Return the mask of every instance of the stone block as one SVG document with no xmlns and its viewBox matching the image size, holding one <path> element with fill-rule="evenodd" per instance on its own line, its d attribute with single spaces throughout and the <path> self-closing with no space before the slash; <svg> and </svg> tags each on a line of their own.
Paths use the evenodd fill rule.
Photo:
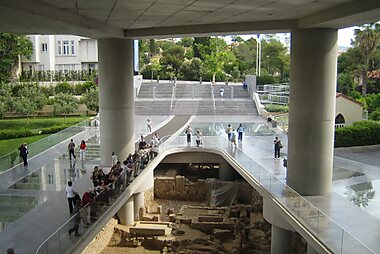
<svg viewBox="0 0 380 254">
<path fill-rule="evenodd" d="M 162 206 L 157 206 L 156 210 L 157 208 L 156 212 L 159 214 L 163 213 L 162 212 Z"/>
<path fill-rule="evenodd" d="M 176 218 L 176 215 L 174 214 L 169 214 L 169 222 L 175 222 Z"/>
<path fill-rule="evenodd" d="M 140 207 L 139 210 L 139 218 L 137 219 L 142 220 L 145 216 L 145 208 L 144 207 Z"/>
<path fill-rule="evenodd" d="M 192 222 L 191 218 L 189 218 L 183 217 L 185 218 L 180 218 L 180 223 L 185 224 L 191 224 Z"/>
<path fill-rule="evenodd" d="M 183 176 L 176 176 L 175 185 L 176 185 L 175 187 L 178 192 L 183 192 L 185 185 L 185 177 Z"/>
</svg>

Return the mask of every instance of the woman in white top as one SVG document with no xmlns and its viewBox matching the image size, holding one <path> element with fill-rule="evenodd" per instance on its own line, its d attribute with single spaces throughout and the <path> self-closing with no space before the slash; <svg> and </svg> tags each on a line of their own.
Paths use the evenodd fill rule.
<svg viewBox="0 0 380 254">
<path fill-rule="evenodd" d="M 69 207 L 69 211 L 71 215 L 73 212 L 73 207 L 75 199 L 75 197 L 77 194 L 76 190 L 75 189 L 72 185 L 72 182 L 70 181 L 69 180 L 68 185 L 65 190 L 68 201 Z"/>
</svg>

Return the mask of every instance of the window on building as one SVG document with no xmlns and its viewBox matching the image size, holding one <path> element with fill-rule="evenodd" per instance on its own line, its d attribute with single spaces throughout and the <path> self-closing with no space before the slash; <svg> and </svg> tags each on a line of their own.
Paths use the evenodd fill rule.
<svg viewBox="0 0 380 254">
<path fill-rule="evenodd" d="M 71 55 L 74 55 L 75 53 L 75 45 L 74 41 L 71 41 Z"/>
<path fill-rule="evenodd" d="M 69 41 L 63 41 L 63 55 L 69 55 Z"/>
<path fill-rule="evenodd" d="M 58 55 L 62 55 L 62 46 L 61 41 L 59 41 L 57 42 L 58 48 Z"/>
<path fill-rule="evenodd" d="M 48 44 L 47 43 L 43 43 L 42 42 L 41 47 L 42 52 L 47 52 L 48 50 Z"/>
</svg>

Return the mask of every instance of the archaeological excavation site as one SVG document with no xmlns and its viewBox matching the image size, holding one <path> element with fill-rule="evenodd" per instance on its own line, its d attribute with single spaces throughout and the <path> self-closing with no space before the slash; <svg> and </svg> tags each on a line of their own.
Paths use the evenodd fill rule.
<svg viewBox="0 0 380 254">
<path fill-rule="evenodd" d="M 263 197 L 246 181 L 219 155 L 203 153 L 184 153 L 167 156 L 154 170 L 154 187 L 143 193 L 143 205 L 134 208 L 134 224 L 129 226 L 122 225 L 117 214 L 92 241 L 83 253 L 100 253 L 104 254 L 115 253 L 181 253 L 185 254 L 212 253 L 218 254 L 243 253 L 271 254 L 271 224 L 263 217 Z M 292 236 L 293 254 L 306 253 L 306 243 L 296 231 Z"/>
</svg>

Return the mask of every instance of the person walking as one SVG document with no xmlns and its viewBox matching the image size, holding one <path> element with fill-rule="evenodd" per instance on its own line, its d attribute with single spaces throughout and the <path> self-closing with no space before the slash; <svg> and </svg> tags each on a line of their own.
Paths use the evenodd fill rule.
<svg viewBox="0 0 380 254">
<path fill-rule="evenodd" d="M 152 132 L 152 121 L 149 119 L 147 119 L 147 132 L 150 133 Z"/>
<path fill-rule="evenodd" d="M 86 148 L 87 146 L 84 140 L 82 140 L 79 148 L 80 150 L 80 159 L 83 160 L 85 159 Z"/>
<path fill-rule="evenodd" d="M 72 185 L 72 181 L 70 181 L 69 180 L 68 185 L 65 189 L 66 194 L 68 202 L 70 215 L 71 214 L 73 213 L 73 207 L 75 199 L 75 197 L 77 194 L 76 190 L 75 189 Z"/>
<path fill-rule="evenodd" d="M 196 132 L 196 144 L 198 148 L 202 143 L 202 134 L 198 129 Z"/>
<path fill-rule="evenodd" d="M 231 135 L 231 140 L 230 140 L 233 145 L 236 146 L 237 144 L 237 133 L 233 128 Z"/>
<path fill-rule="evenodd" d="M 240 124 L 237 130 L 238 134 L 238 141 L 242 142 L 243 135 L 244 129 L 241 123 Z"/>
<path fill-rule="evenodd" d="M 230 124 L 228 124 L 226 131 L 228 138 L 229 141 L 231 141 L 232 136 L 232 132 L 233 130 Z"/>
<path fill-rule="evenodd" d="M 277 137 L 275 137 L 274 144 L 274 156 L 276 160 L 277 158 L 280 159 L 280 150 L 283 146 L 280 139 Z"/>
<path fill-rule="evenodd" d="M 28 151 L 27 145 L 28 144 L 24 143 L 23 144 L 22 143 L 18 149 L 19 151 L 19 156 L 21 157 L 23 161 L 23 165 L 26 166 L 28 165 L 27 156 L 29 152 Z"/>
<path fill-rule="evenodd" d="M 75 144 L 73 140 L 74 139 L 71 139 L 69 144 L 68 145 L 69 156 L 70 160 L 71 160 L 73 156 L 75 160 L 76 159 L 75 152 Z"/>
<path fill-rule="evenodd" d="M 190 125 L 189 125 L 186 130 L 185 132 L 187 136 L 187 144 L 190 145 L 191 145 L 191 141 L 192 129 Z"/>
<path fill-rule="evenodd" d="M 72 219 L 74 226 L 68 230 L 68 233 L 70 237 L 72 233 L 75 232 L 75 236 L 81 236 L 81 234 L 79 234 L 79 227 L 81 219 L 80 212 L 80 206 L 81 202 L 80 200 L 76 200 L 73 211 L 74 215 Z"/>
</svg>

